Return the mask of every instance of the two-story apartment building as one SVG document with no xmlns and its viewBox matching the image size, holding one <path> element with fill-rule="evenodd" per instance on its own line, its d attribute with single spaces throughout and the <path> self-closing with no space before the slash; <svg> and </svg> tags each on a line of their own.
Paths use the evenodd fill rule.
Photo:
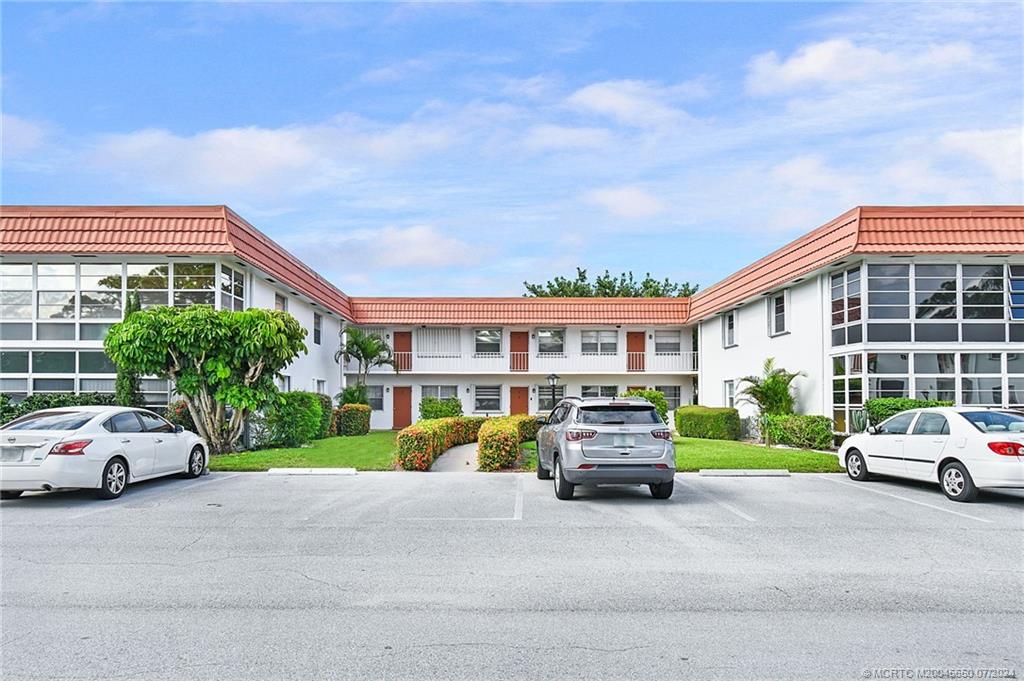
<svg viewBox="0 0 1024 681">
<path fill-rule="evenodd" d="M 289 310 L 308 331 L 309 354 L 296 359 L 281 380 L 282 387 L 336 394 L 355 374 L 355 366 L 339 366 L 333 358 L 345 325 L 358 325 L 384 337 L 395 351 L 396 368 L 375 369 L 368 379 L 373 428 L 398 428 L 416 419 L 422 396 L 458 397 L 465 413 L 496 414 L 543 411 L 562 395 L 610 395 L 636 386 L 663 390 L 672 407 L 693 402 L 714 406 L 733 405 L 748 417 L 754 408 L 738 400 L 742 376 L 759 373 L 766 357 L 774 357 L 780 366 L 804 373 L 796 382 L 800 412 L 833 415 L 838 430 L 846 430 L 866 399 L 878 396 L 913 396 L 992 406 L 1024 405 L 1024 206 L 858 207 L 846 213 L 688 299 L 385 298 L 349 298 L 226 207 L 11 207 L 0 208 L 0 391 L 15 396 L 48 391 L 113 391 L 114 368 L 101 352 L 105 330 L 122 317 L 126 294 L 137 289 L 144 305 L 202 303 L 229 310 L 256 306 Z M 143 383 L 149 403 L 166 404 L 172 387 L 151 377 Z M 547 379 L 559 376 L 553 392 Z"/>
</svg>

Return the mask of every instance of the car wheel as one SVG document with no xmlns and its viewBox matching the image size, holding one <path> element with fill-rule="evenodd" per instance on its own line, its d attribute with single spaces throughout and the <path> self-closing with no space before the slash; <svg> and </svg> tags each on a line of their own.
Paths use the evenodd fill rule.
<svg viewBox="0 0 1024 681">
<path fill-rule="evenodd" d="M 11 490 L 9 491 L 0 491 L 0 500 L 7 500 L 19 498 L 23 494 L 23 490 L 17 490 L 15 491 Z"/>
<path fill-rule="evenodd" d="M 668 499 L 672 496 L 674 487 L 674 480 L 667 481 L 669 482 L 654 484 L 650 484 L 649 487 L 652 497 L 656 499 Z"/>
<path fill-rule="evenodd" d="M 943 467 L 940 476 L 940 483 L 943 491 L 949 499 L 959 502 L 970 502 L 976 500 L 978 489 L 966 468 L 960 462 L 952 462 Z"/>
<path fill-rule="evenodd" d="M 204 453 L 201 447 L 197 446 L 192 449 L 189 456 L 187 469 L 185 473 L 185 478 L 198 478 L 202 473 L 204 468 L 205 460 Z"/>
<path fill-rule="evenodd" d="M 848 476 L 853 480 L 864 481 L 869 478 L 869 472 L 867 468 L 864 455 L 858 450 L 852 450 L 847 454 L 846 461 L 846 468 Z"/>
<path fill-rule="evenodd" d="M 128 470 L 127 465 L 123 459 L 119 458 L 113 458 L 105 465 L 101 478 L 101 485 L 97 492 L 97 496 L 102 499 L 111 499 L 118 498 L 124 491 L 128 483 Z"/>
<path fill-rule="evenodd" d="M 561 463 L 559 458 L 555 456 L 554 461 L 554 469 L 553 474 L 555 495 L 560 500 L 572 500 L 574 495 L 575 484 L 570 482 L 565 479 Z"/>
</svg>

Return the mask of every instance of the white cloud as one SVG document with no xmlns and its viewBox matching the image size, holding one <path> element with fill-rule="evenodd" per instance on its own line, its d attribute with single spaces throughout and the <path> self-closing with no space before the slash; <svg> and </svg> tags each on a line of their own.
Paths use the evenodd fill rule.
<svg viewBox="0 0 1024 681">
<path fill-rule="evenodd" d="M 703 96 L 707 91 L 702 84 L 697 82 L 668 87 L 650 81 L 630 80 L 614 80 L 594 83 L 577 90 L 567 98 L 566 103 L 577 110 L 608 117 L 626 125 L 637 127 L 658 127 L 677 124 L 686 120 L 689 116 L 675 104 L 683 98 Z"/>
<path fill-rule="evenodd" d="M 949 152 L 966 156 L 988 170 L 996 180 L 1021 191 L 1022 171 L 1024 167 L 1024 128 L 1012 127 L 1003 129 L 953 131 L 943 134 L 939 140 L 940 147 Z"/>
<path fill-rule="evenodd" d="M 436 66 L 431 61 L 423 59 L 410 59 L 407 60 L 371 69 L 361 74 L 360 80 L 369 83 L 390 83 L 402 80 L 417 74 L 428 72 Z"/>
<path fill-rule="evenodd" d="M 575 127 L 547 124 L 533 126 L 527 130 L 524 139 L 524 144 L 528 149 L 541 151 L 548 150 L 564 150 L 595 149 L 607 146 L 612 138 L 610 132 L 604 128 L 590 127 Z"/>
<path fill-rule="evenodd" d="M 639 220 L 655 216 L 665 211 L 666 207 L 662 201 L 638 186 L 620 186 L 599 189 L 588 192 L 584 197 L 587 201 L 599 205 L 614 216 L 628 220 Z"/>
<path fill-rule="evenodd" d="M 48 136 L 46 128 L 42 125 L 14 115 L 3 113 L 0 116 L 0 135 L 2 135 L 2 149 L 3 157 L 9 159 L 22 157 L 39 148 L 44 144 Z"/>
<path fill-rule="evenodd" d="M 549 75 L 540 74 L 527 78 L 506 78 L 500 92 L 508 96 L 519 98 L 540 99 L 549 95 L 553 92 L 557 83 L 555 78 Z"/>
<path fill-rule="evenodd" d="M 376 264 L 383 267 L 423 267 L 440 268 L 456 265 L 465 265 L 471 262 L 477 250 L 466 242 L 452 236 L 448 236 L 429 225 L 416 225 L 404 228 L 387 227 L 379 231 L 373 238 Z"/>
</svg>

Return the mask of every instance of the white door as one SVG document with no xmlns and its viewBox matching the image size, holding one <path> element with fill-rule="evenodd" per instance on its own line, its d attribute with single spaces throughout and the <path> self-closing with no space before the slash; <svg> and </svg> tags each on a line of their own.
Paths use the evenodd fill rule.
<svg viewBox="0 0 1024 681">
<path fill-rule="evenodd" d="M 147 433 L 152 439 L 155 455 L 154 474 L 160 474 L 184 471 L 186 469 L 188 452 L 183 451 L 173 425 L 164 419 L 150 412 L 138 412 Z"/>
<path fill-rule="evenodd" d="M 151 436 L 145 432 L 142 424 L 135 412 L 122 412 L 111 417 L 106 423 L 106 427 L 111 433 L 115 446 L 111 449 L 118 449 L 123 452 L 128 460 L 130 474 L 133 479 L 141 478 L 152 474 L 155 461 L 155 453 Z"/>
<path fill-rule="evenodd" d="M 916 414 L 912 412 L 899 414 L 885 421 L 879 425 L 877 431 L 868 440 L 869 451 L 866 450 L 868 470 L 872 472 L 895 475 L 906 475 L 903 459 L 904 455 L 904 447 L 908 432 Z"/>
<path fill-rule="evenodd" d="M 938 413 L 921 412 L 915 423 L 913 429 L 906 439 L 904 449 L 904 457 L 905 465 L 908 476 L 920 479 L 933 479 L 934 468 L 949 440 L 949 425 L 945 416 Z"/>
</svg>

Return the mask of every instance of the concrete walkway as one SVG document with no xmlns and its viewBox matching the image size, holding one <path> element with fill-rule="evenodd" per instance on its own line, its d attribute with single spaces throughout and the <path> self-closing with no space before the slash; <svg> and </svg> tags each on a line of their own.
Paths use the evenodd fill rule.
<svg viewBox="0 0 1024 681">
<path fill-rule="evenodd" d="M 429 470 L 437 472 L 477 472 L 477 444 L 476 442 L 453 447 L 437 458 Z"/>
</svg>

